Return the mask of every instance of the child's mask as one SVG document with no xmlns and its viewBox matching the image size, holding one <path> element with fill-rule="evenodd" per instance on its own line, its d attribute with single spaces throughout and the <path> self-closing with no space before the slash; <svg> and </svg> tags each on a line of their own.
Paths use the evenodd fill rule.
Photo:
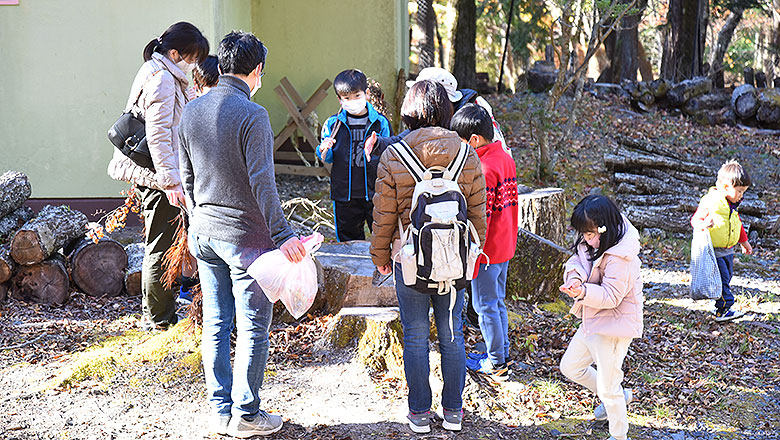
<svg viewBox="0 0 780 440">
<path fill-rule="evenodd" d="M 366 102 L 367 102 L 365 97 L 361 97 L 356 99 L 350 100 L 342 99 L 341 102 L 342 108 L 351 114 L 356 115 L 360 113 L 364 110 L 366 106 Z"/>
</svg>

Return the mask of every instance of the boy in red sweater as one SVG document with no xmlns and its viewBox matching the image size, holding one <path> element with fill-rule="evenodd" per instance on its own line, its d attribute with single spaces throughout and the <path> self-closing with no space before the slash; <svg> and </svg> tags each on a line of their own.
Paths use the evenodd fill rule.
<svg viewBox="0 0 780 440">
<path fill-rule="evenodd" d="M 516 166 L 513 160 L 504 150 L 500 142 L 493 142 L 493 129 L 491 117 L 486 110 L 475 104 L 468 104 L 454 114 L 451 123 L 451 129 L 457 132 L 463 140 L 474 148 L 480 158 L 486 183 L 487 201 L 486 205 L 487 231 L 483 251 L 485 255 L 481 255 L 471 285 L 473 306 L 479 317 L 479 324 L 487 349 L 487 354 L 469 354 L 466 363 L 469 369 L 485 373 L 506 374 L 509 358 L 508 317 L 505 303 L 506 279 L 509 260 L 514 256 L 517 239 L 518 223 Z"/>
</svg>

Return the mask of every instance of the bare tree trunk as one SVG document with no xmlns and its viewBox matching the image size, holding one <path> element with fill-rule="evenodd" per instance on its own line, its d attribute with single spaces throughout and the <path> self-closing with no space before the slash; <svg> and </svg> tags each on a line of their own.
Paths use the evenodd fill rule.
<svg viewBox="0 0 780 440">
<path fill-rule="evenodd" d="M 713 80 L 716 88 L 723 88 L 725 85 L 723 70 L 723 60 L 737 26 L 743 17 L 744 7 L 735 7 L 718 33 L 717 42 L 710 61 L 711 69 L 711 77 Z"/>
<path fill-rule="evenodd" d="M 609 65 L 599 78 L 597 82 L 606 82 L 618 84 L 625 78 L 636 82 L 639 63 L 639 51 L 638 28 L 643 11 L 647 4 L 647 0 L 642 0 L 635 5 L 639 12 L 633 15 L 627 15 L 623 17 L 618 28 L 604 41 L 605 50 L 609 61 Z M 619 4 L 629 4 L 631 0 L 620 0 Z"/>
<path fill-rule="evenodd" d="M 439 28 L 438 21 L 435 11 L 432 14 L 434 22 L 435 33 L 437 46 L 437 51 L 439 62 L 439 67 L 446 69 L 445 64 L 444 51 L 444 47 L 443 42 Z"/>
<path fill-rule="evenodd" d="M 772 0 L 771 16 L 772 18 L 772 32 L 771 37 L 773 52 L 771 55 L 771 62 L 766 72 L 771 84 L 780 77 L 780 0 Z"/>
<path fill-rule="evenodd" d="M 709 18 L 709 0 L 670 0 L 666 26 L 660 76 L 676 83 L 696 76 L 700 76 L 703 72 L 703 56 L 707 25 Z"/>
<path fill-rule="evenodd" d="M 433 7 L 432 0 L 417 0 L 417 9 L 416 20 L 418 27 L 422 30 L 423 37 L 418 40 L 419 54 L 419 60 L 418 65 L 421 69 L 434 66 L 435 62 L 434 40 L 435 36 L 434 32 L 435 14 Z"/>
<path fill-rule="evenodd" d="M 453 45 L 454 51 L 454 59 L 453 74 L 458 81 L 459 88 L 473 88 L 476 84 L 476 4 L 475 0 L 456 0 L 457 19 L 454 32 L 455 36 Z"/>
</svg>

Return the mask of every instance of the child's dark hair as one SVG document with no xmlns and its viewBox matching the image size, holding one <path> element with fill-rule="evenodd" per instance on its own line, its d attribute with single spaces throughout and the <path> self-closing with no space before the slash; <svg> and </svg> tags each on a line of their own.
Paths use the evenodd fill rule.
<svg viewBox="0 0 780 440">
<path fill-rule="evenodd" d="M 187 55 L 195 55 L 198 61 L 202 60 L 208 55 L 209 49 L 209 43 L 197 27 L 187 22 L 177 22 L 169 27 L 161 36 L 150 41 L 145 47 L 143 53 L 143 57 L 145 61 L 150 60 L 154 51 L 163 54 L 172 49 L 176 49 L 182 56 Z"/>
<path fill-rule="evenodd" d="M 445 128 L 449 128 L 452 116 L 453 108 L 446 91 L 442 85 L 436 82 L 426 80 L 416 82 L 409 90 L 405 96 L 401 110 L 401 117 L 404 124 L 411 130 L 415 130 L 419 128 L 426 127 L 437 126 Z"/>
<path fill-rule="evenodd" d="M 493 130 L 492 119 L 485 109 L 473 103 L 465 105 L 461 108 L 453 115 L 451 123 L 451 130 L 457 132 L 460 137 L 467 140 L 474 134 L 481 136 L 490 143 L 493 139 L 494 132 Z"/>
<path fill-rule="evenodd" d="M 583 234 L 587 232 L 598 232 L 600 228 L 605 228 L 601 234 L 599 248 L 595 249 L 588 246 L 591 261 L 598 259 L 607 250 L 615 245 L 622 239 L 625 232 L 624 221 L 617 205 L 608 197 L 601 195 L 589 195 L 580 201 L 575 207 L 571 217 L 571 225 L 578 233 L 574 245 L 575 250 L 584 240 Z"/>
<path fill-rule="evenodd" d="M 736 160 L 730 160 L 722 165 L 719 170 L 717 176 L 717 183 L 727 183 L 734 187 L 739 186 L 749 187 L 752 182 L 750 176 Z"/>
<path fill-rule="evenodd" d="M 199 88 L 208 87 L 213 87 L 217 85 L 219 77 L 218 64 L 218 58 L 214 55 L 208 55 L 204 60 L 197 64 L 197 65 L 193 71 L 193 79 L 195 83 Z"/>
<path fill-rule="evenodd" d="M 365 92 L 367 88 L 367 78 L 360 70 L 352 69 L 341 71 L 335 78 L 333 84 L 334 89 L 337 95 L 340 97 L 347 95 L 354 92 Z"/>
<path fill-rule="evenodd" d="M 219 46 L 218 53 L 218 61 L 220 70 L 224 74 L 230 74 L 249 75 L 260 63 L 265 63 L 267 54 L 267 49 L 259 39 L 253 34 L 241 31 L 233 31 L 224 37 Z"/>
</svg>

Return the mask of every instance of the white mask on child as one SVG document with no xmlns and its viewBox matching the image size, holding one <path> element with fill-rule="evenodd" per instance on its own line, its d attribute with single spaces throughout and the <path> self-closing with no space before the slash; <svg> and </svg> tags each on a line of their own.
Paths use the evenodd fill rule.
<svg viewBox="0 0 780 440">
<path fill-rule="evenodd" d="M 175 63 L 175 64 L 185 75 L 191 72 L 194 68 L 195 63 L 188 63 L 182 58 L 181 60 Z"/>
<path fill-rule="evenodd" d="M 341 102 L 342 108 L 346 111 L 351 114 L 356 115 L 362 112 L 366 107 L 366 102 L 367 102 L 365 97 L 361 97 L 353 100 L 349 100 L 343 99 Z"/>
</svg>

